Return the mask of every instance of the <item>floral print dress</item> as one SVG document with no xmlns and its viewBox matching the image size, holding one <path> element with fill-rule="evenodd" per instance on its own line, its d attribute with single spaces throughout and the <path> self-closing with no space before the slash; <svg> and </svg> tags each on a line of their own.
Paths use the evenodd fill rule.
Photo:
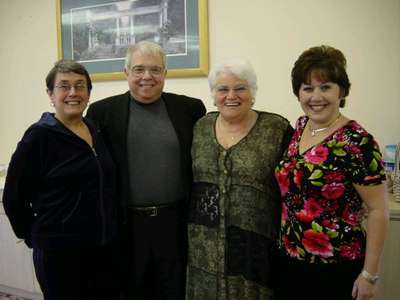
<svg viewBox="0 0 400 300">
<path fill-rule="evenodd" d="M 289 256 L 308 263 L 336 263 L 363 258 L 365 254 L 365 232 L 361 224 L 364 216 L 364 208 L 362 200 L 352 184 L 367 185 L 374 185 L 382 183 L 385 178 L 381 155 L 377 144 L 372 136 L 355 121 L 350 121 L 344 126 L 338 129 L 320 143 L 307 150 L 303 153 L 299 153 L 299 141 L 309 118 L 303 116 L 297 121 L 295 131 L 286 154 L 276 169 L 275 174 L 279 184 L 283 201 L 282 206 L 280 237 L 280 248 Z"/>
</svg>

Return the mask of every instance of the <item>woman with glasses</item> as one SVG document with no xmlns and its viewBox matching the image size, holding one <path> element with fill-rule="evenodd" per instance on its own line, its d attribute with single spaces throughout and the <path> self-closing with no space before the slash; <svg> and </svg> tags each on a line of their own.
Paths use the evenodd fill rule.
<svg viewBox="0 0 400 300">
<path fill-rule="evenodd" d="M 292 129 L 288 121 L 277 114 L 253 110 L 253 106 L 257 88 L 256 74 L 248 62 L 241 60 L 232 60 L 221 64 L 212 69 L 208 77 L 212 95 L 218 112 L 209 113 L 195 124 L 192 152 L 194 181 L 189 212 L 189 245 L 187 295 L 187 299 L 273 299 L 271 264 L 271 253 L 279 224 L 279 189 L 274 179 L 274 167 L 278 163 L 291 135 Z"/>
<path fill-rule="evenodd" d="M 33 260 L 37 278 L 46 300 L 97 299 L 118 299 L 113 292 L 113 277 L 114 273 L 112 243 L 115 233 L 114 184 L 114 165 L 99 132 L 91 121 L 83 118 L 82 114 L 88 103 L 92 86 L 90 77 L 86 69 L 78 63 L 70 60 L 61 60 L 56 63 L 46 77 L 47 92 L 51 102 L 55 109 L 55 113 L 44 113 L 39 121 L 30 126 L 19 143 L 9 165 L 3 196 L 4 208 L 17 237 L 24 240 L 28 247 L 33 248 Z"/>
</svg>

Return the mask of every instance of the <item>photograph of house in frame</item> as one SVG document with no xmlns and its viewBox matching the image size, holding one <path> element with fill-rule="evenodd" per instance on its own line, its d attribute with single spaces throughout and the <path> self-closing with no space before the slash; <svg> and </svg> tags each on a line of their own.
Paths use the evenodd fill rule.
<svg viewBox="0 0 400 300">
<path fill-rule="evenodd" d="M 208 72 L 208 33 L 207 0 L 139 0 L 123 1 L 101 0 L 57 0 L 58 54 L 60 58 L 74 59 L 84 64 L 90 73 L 93 80 L 119 80 L 124 79 L 123 69 L 126 50 L 129 45 L 144 40 L 152 41 L 159 44 L 165 49 L 167 56 L 168 77 L 206 76 Z"/>
</svg>

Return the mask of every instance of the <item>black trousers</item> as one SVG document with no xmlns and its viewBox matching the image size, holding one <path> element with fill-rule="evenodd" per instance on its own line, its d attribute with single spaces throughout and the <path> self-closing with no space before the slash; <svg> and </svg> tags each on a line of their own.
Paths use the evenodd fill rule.
<svg viewBox="0 0 400 300">
<path fill-rule="evenodd" d="M 275 300 L 305 299 L 310 300 L 351 300 L 353 283 L 361 272 L 363 264 L 362 260 L 352 261 L 334 264 L 314 264 L 306 263 L 288 257 L 281 253 L 278 258 L 276 273 L 277 279 L 277 285 L 275 291 Z"/>
<path fill-rule="evenodd" d="M 180 207 L 162 209 L 157 216 L 146 216 L 133 211 L 129 213 L 130 262 L 129 271 L 126 293 L 126 300 L 177 300 L 185 299 L 186 262 L 187 256 L 186 219 Z"/>
<path fill-rule="evenodd" d="M 119 292 L 118 283 L 115 276 L 116 272 L 114 249 L 111 245 L 105 247 L 53 250 L 33 249 L 33 259 L 36 276 L 44 296 L 44 300 L 115 300 L 119 299 Z"/>
</svg>

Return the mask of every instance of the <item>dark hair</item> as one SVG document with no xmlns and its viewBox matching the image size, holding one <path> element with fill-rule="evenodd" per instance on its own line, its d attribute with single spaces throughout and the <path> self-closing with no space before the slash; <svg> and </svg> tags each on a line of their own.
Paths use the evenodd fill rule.
<svg viewBox="0 0 400 300">
<path fill-rule="evenodd" d="M 295 63 L 291 73 L 292 87 L 294 93 L 298 98 L 301 84 L 304 83 L 310 84 L 312 76 L 314 76 L 325 81 L 330 81 L 338 84 L 341 89 L 341 96 L 340 107 L 344 107 L 345 103 L 345 98 L 349 93 L 351 84 L 349 81 L 346 71 L 346 59 L 341 51 L 332 47 L 324 45 L 310 48 L 301 54 Z"/>
<path fill-rule="evenodd" d="M 55 63 L 52 69 L 51 69 L 46 77 L 46 84 L 47 88 L 51 91 L 53 91 L 55 82 L 56 75 L 59 73 L 74 73 L 86 76 L 87 85 L 89 94 L 90 93 L 92 88 L 92 83 L 88 72 L 85 67 L 81 64 L 73 60 L 61 59 Z"/>
</svg>

